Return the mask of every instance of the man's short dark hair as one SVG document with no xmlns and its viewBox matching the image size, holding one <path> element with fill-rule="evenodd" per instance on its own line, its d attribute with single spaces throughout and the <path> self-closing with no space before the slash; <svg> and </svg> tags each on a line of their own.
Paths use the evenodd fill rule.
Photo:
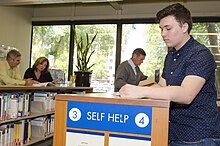
<svg viewBox="0 0 220 146">
<path fill-rule="evenodd" d="M 137 48 L 133 51 L 132 55 L 136 54 L 137 56 L 142 55 L 146 56 L 146 55 L 145 51 L 141 48 Z"/>
<path fill-rule="evenodd" d="M 7 54 L 6 60 L 14 59 L 21 56 L 20 52 L 14 49 L 10 50 Z"/>
<path fill-rule="evenodd" d="M 157 18 L 158 22 L 159 21 L 165 17 L 170 16 L 170 15 L 175 17 L 175 18 L 180 25 L 181 26 L 185 23 L 187 23 L 189 27 L 188 30 L 188 32 L 189 34 L 192 28 L 192 22 L 193 24 L 191 14 L 189 10 L 181 4 L 180 3 L 176 3 L 171 5 L 170 5 L 165 8 L 161 10 L 156 14 Z"/>
</svg>

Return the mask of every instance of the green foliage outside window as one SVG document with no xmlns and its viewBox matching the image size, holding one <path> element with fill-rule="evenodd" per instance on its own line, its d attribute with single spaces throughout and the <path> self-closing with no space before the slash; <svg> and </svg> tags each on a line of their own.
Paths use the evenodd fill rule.
<svg viewBox="0 0 220 146">
<path fill-rule="evenodd" d="M 50 61 L 50 65 L 53 65 L 52 68 L 61 69 L 65 71 L 65 72 L 67 76 L 67 72 L 69 60 L 69 54 L 70 30 L 70 26 L 67 25 L 63 26 L 58 26 L 54 25 L 52 26 L 34 26 L 33 29 L 32 45 L 31 64 L 33 64 L 38 57 L 43 56 L 47 57 Z M 52 62 L 50 59 L 52 56 Z"/>
</svg>

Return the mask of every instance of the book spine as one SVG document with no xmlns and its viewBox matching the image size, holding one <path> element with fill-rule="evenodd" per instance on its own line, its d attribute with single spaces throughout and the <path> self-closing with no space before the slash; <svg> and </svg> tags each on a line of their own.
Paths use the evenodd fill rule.
<svg viewBox="0 0 220 146">
<path fill-rule="evenodd" d="M 28 120 L 28 141 L 31 141 L 32 137 L 31 123 L 31 120 Z"/>
<path fill-rule="evenodd" d="M 24 96 L 25 96 L 24 99 L 25 97 L 24 110 L 24 116 L 26 116 L 30 115 L 30 96 L 27 92 Z"/>
<path fill-rule="evenodd" d="M 15 145 L 14 140 L 14 124 L 10 124 L 9 126 L 10 134 L 10 144 L 8 145 L 13 146 Z"/>
<path fill-rule="evenodd" d="M 28 121 L 26 119 L 24 122 L 24 129 L 23 133 L 24 131 L 23 136 L 24 134 L 23 140 L 23 144 L 26 144 L 28 141 Z"/>
<path fill-rule="evenodd" d="M 8 95 L 6 95 L 8 94 L 4 95 L 3 106 L 3 119 L 4 121 L 7 120 L 7 116 L 8 106 Z"/>
<path fill-rule="evenodd" d="M 0 95 L 0 121 L 4 120 L 3 119 L 3 95 Z"/>
<path fill-rule="evenodd" d="M 20 117 L 24 116 L 24 106 L 25 102 L 24 101 L 25 96 L 26 95 L 22 94 L 20 96 L 19 94 L 18 101 L 18 117 Z"/>
<path fill-rule="evenodd" d="M 8 99 L 8 105 L 9 103 L 8 108 L 8 119 L 13 119 L 19 117 L 17 116 L 18 114 L 18 95 L 13 94 L 12 93 Z"/>
</svg>

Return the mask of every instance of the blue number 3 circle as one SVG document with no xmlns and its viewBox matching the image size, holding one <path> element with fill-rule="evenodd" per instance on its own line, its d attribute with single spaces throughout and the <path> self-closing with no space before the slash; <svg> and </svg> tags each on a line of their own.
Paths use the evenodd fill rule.
<svg viewBox="0 0 220 146">
<path fill-rule="evenodd" d="M 81 117 L 81 111 L 77 108 L 72 108 L 69 112 L 69 118 L 73 121 L 78 121 Z"/>
</svg>

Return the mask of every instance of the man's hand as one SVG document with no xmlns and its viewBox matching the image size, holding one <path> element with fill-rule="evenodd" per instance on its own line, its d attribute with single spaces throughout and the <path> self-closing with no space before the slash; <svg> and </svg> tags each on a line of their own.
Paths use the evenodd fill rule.
<svg viewBox="0 0 220 146">
<path fill-rule="evenodd" d="M 120 97 L 125 98 L 142 98 L 142 92 L 143 88 L 142 90 L 143 87 L 133 85 L 127 84 L 123 86 L 119 91 Z"/>
</svg>

